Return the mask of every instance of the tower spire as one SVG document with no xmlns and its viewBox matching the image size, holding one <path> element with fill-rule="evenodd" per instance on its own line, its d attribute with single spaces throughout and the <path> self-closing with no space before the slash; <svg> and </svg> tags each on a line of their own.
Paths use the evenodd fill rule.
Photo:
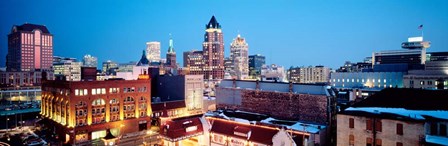
<svg viewBox="0 0 448 146">
<path fill-rule="evenodd" d="M 173 41 L 171 33 L 168 35 L 170 35 L 169 44 L 168 53 L 175 53 L 174 50 Z"/>
</svg>

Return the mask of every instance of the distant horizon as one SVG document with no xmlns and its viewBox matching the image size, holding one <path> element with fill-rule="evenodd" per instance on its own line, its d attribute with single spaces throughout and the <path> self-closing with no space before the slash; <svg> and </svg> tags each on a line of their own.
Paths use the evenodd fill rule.
<svg viewBox="0 0 448 146">
<path fill-rule="evenodd" d="M 104 61 L 111 60 L 118 63 L 138 62 L 141 56 L 141 51 L 146 48 L 146 42 L 155 41 L 161 42 L 161 58 L 165 58 L 168 47 L 169 36 L 171 32 L 174 42 L 174 47 L 179 65 L 183 67 L 183 52 L 194 50 L 202 50 L 202 45 L 205 26 L 213 15 L 222 26 L 225 46 L 225 57 L 229 57 L 231 41 L 239 34 L 244 37 L 249 45 L 249 55 L 261 54 L 266 57 L 266 63 L 280 65 L 286 68 L 293 66 L 314 66 L 321 65 L 334 69 L 343 65 L 345 61 L 362 62 L 365 57 L 370 57 L 373 52 L 388 50 L 401 50 L 401 42 L 406 42 L 408 37 L 419 36 L 420 32 L 417 28 L 422 24 L 425 40 L 431 41 L 431 47 L 426 52 L 435 52 L 448 51 L 448 44 L 444 42 L 448 39 L 448 1 L 391 1 L 381 0 L 328 2 L 323 4 L 314 1 L 296 2 L 245 1 L 236 3 L 231 1 L 213 3 L 201 1 L 156 2 L 140 1 L 136 2 L 102 1 L 81 1 L 71 2 L 49 1 L 42 2 L 5 0 L 0 2 L 0 62 L 1 67 L 5 66 L 7 48 L 7 37 L 13 25 L 21 25 L 27 22 L 35 24 L 45 25 L 54 37 L 54 56 L 71 57 L 81 61 L 84 55 L 89 54 L 98 58 L 98 68 Z"/>
</svg>

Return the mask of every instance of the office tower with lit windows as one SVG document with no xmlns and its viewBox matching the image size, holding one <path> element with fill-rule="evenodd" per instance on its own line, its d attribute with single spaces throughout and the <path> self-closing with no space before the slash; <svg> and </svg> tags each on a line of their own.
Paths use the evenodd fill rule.
<svg viewBox="0 0 448 146">
<path fill-rule="evenodd" d="M 83 62 L 82 60 L 83 65 L 81 66 L 86 67 L 94 67 L 96 68 L 98 64 L 98 62 L 97 57 L 91 56 L 90 54 L 86 54 L 83 58 Z"/>
<path fill-rule="evenodd" d="M 64 58 L 59 61 L 60 62 L 55 62 L 53 63 L 54 75 L 57 77 L 61 77 L 68 81 L 80 81 L 81 79 L 81 70 L 82 62 L 78 62 L 75 58 Z"/>
<path fill-rule="evenodd" d="M 249 75 L 253 78 L 258 78 L 261 74 L 261 67 L 266 64 L 265 58 L 266 57 L 259 54 L 255 54 L 257 55 L 250 55 L 249 58 Z"/>
<path fill-rule="evenodd" d="M 7 71 L 22 71 L 45 70 L 51 70 L 52 65 L 53 49 L 53 35 L 49 31 L 46 26 L 42 25 L 32 24 L 27 23 L 20 25 L 14 25 L 11 31 L 8 35 L 8 52 L 6 56 L 7 60 L 6 61 Z"/>
<path fill-rule="evenodd" d="M 244 38 L 241 37 L 239 33 L 237 36 L 232 42 L 230 46 L 230 58 L 233 65 L 233 69 L 232 69 L 235 73 L 236 79 L 240 79 L 239 80 L 248 78 L 249 71 L 248 62 L 248 49 L 249 47 Z"/>
<path fill-rule="evenodd" d="M 202 45 L 203 47 L 203 53 L 204 63 L 203 70 L 204 78 L 207 79 L 222 79 L 224 76 L 224 48 L 223 35 L 222 31 L 221 26 L 213 15 L 211 19 L 209 22 L 206 26 L 206 32 L 204 36 L 204 41 Z"/>
<path fill-rule="evenodd" d="M 114 74 L 116 69 L 117 71 L 118 69 L 118 64 L 115 62 L 110 60 L 106 60 L 108 61 L 102 63 L 102 72 L 108 74 L 108 75 L 110 74 Z"/>
<path fill-rule="evenodd" d="M 184 67 L 187 68 L 187 72 L 189 72 L 188 74 L 196 75 L 200 75 L 203 74 L 204 59 L 203 55 L 203 51 L 199 51 L 194 50 L 190 51 L 184 52 L 183 57 L 184 55 Z"/>
<path fill-rule="evenodd" d="M 161 46 L 160 42 L 154 41 L 152 42 L 147 42 L 146 45 L 147 45 L 146 50 L 146 55 L 147 59 L 151 62 L 160 62 L 161 58 L 161 54 L 160 50 Z"/>
</svg>

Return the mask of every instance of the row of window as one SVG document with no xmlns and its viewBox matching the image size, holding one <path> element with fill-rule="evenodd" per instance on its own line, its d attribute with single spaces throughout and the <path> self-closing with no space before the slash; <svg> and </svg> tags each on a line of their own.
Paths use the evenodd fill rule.
<svg viewBox="0 0 448 146">
<path fill-rule="evenodd" d="M 355 146 L 355 136 L 353 135 L 349 135 L 349 146 Z M 366 140 L 366 146 L 374 146 L 373 139 L 374 138 L 367 137 Z M 375 139 L 375 146 L 381 146 L 382 144 L 382 140 L 380 139 Z M 396 146 L 403 146 L 403 143 L 401 142 L 396 142 Z"/>
<path fill-rule="evenodd" d="M 91 95 L 97 95 L 106 94 L 106 88 L 93 88 L 95 89 L 91 89 Z M 75 96 L 83 96 L 88 95 L 88 93 L 87 89 L 75 89 Z M 123 92 L 126 93 L 136 92 L 135 91 L 135 87 L 131 87 L 129 88 L 123 88 Z M 120 88 L 109 88 L 109 93 L 111 94 L 115 94 L 120 92 Z M 138 88 L 138 92 L 147 92 L 147 88 L 146 86 L 144 87 L 140 87 Z"/>
<path fill-rule="evenodd" d="M 350 81 L 350 79 L 342 79 L 343 80 L 339 79 L 332 79 L 333 82 L 341 82 L 341 81 L 343 82 L 355 82 L 355 79 L 351 79 L 352 80 Z M 364 83 L 365 81 L 375 83 L 376 80 L 374 79 L 370 79 L 364 80 L 366 79 L 361 79 L 361 82 Z M 387 83 L 387 79 L 383 79 L 383 82 L 386 83 Z M 377 82 L 380 83 L 381 83 L 381 79 L 378 79 Z M 356 82 L 360 82 L 360 79 L 356 79 Z"/>
<path fill-rule="evenodd" d="M 382 124 L 381 120 L 377 119 L 367 119 L 366 122 L 366 130 L 371 131 L 381 132 L 382 130 Z M 403 124 L 399 123 L 397 123 L 396 126 L 396 134 L 399 135 L 403 135 Z M 349 128 L 353 128 L 355 127 L 355 123 L 354 118 L 349 118 Z"/>
</svg>

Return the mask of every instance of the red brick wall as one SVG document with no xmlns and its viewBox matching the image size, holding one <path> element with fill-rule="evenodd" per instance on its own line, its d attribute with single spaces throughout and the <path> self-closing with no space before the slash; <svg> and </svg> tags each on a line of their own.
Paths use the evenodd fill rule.
<svg viewBox="0 0 448 146">
<path fill-rule="evenodd" d="M 273 117 L 288 120 L 300 120 L 319 123 L 323 124 L 327 122 L 327 100 L 328 100 L 326 95 L 293 94 L 282 92 L 260 91 L 251 90 L 231 89 L 232 90 L 241 90 L 241 99 L 242 97 L 241 105 L 233 105 L 217 103 L 217 108 L 225 108 L 241 110 L 250 112 L 254 112 L 269 115 Z"/>
</svg>

